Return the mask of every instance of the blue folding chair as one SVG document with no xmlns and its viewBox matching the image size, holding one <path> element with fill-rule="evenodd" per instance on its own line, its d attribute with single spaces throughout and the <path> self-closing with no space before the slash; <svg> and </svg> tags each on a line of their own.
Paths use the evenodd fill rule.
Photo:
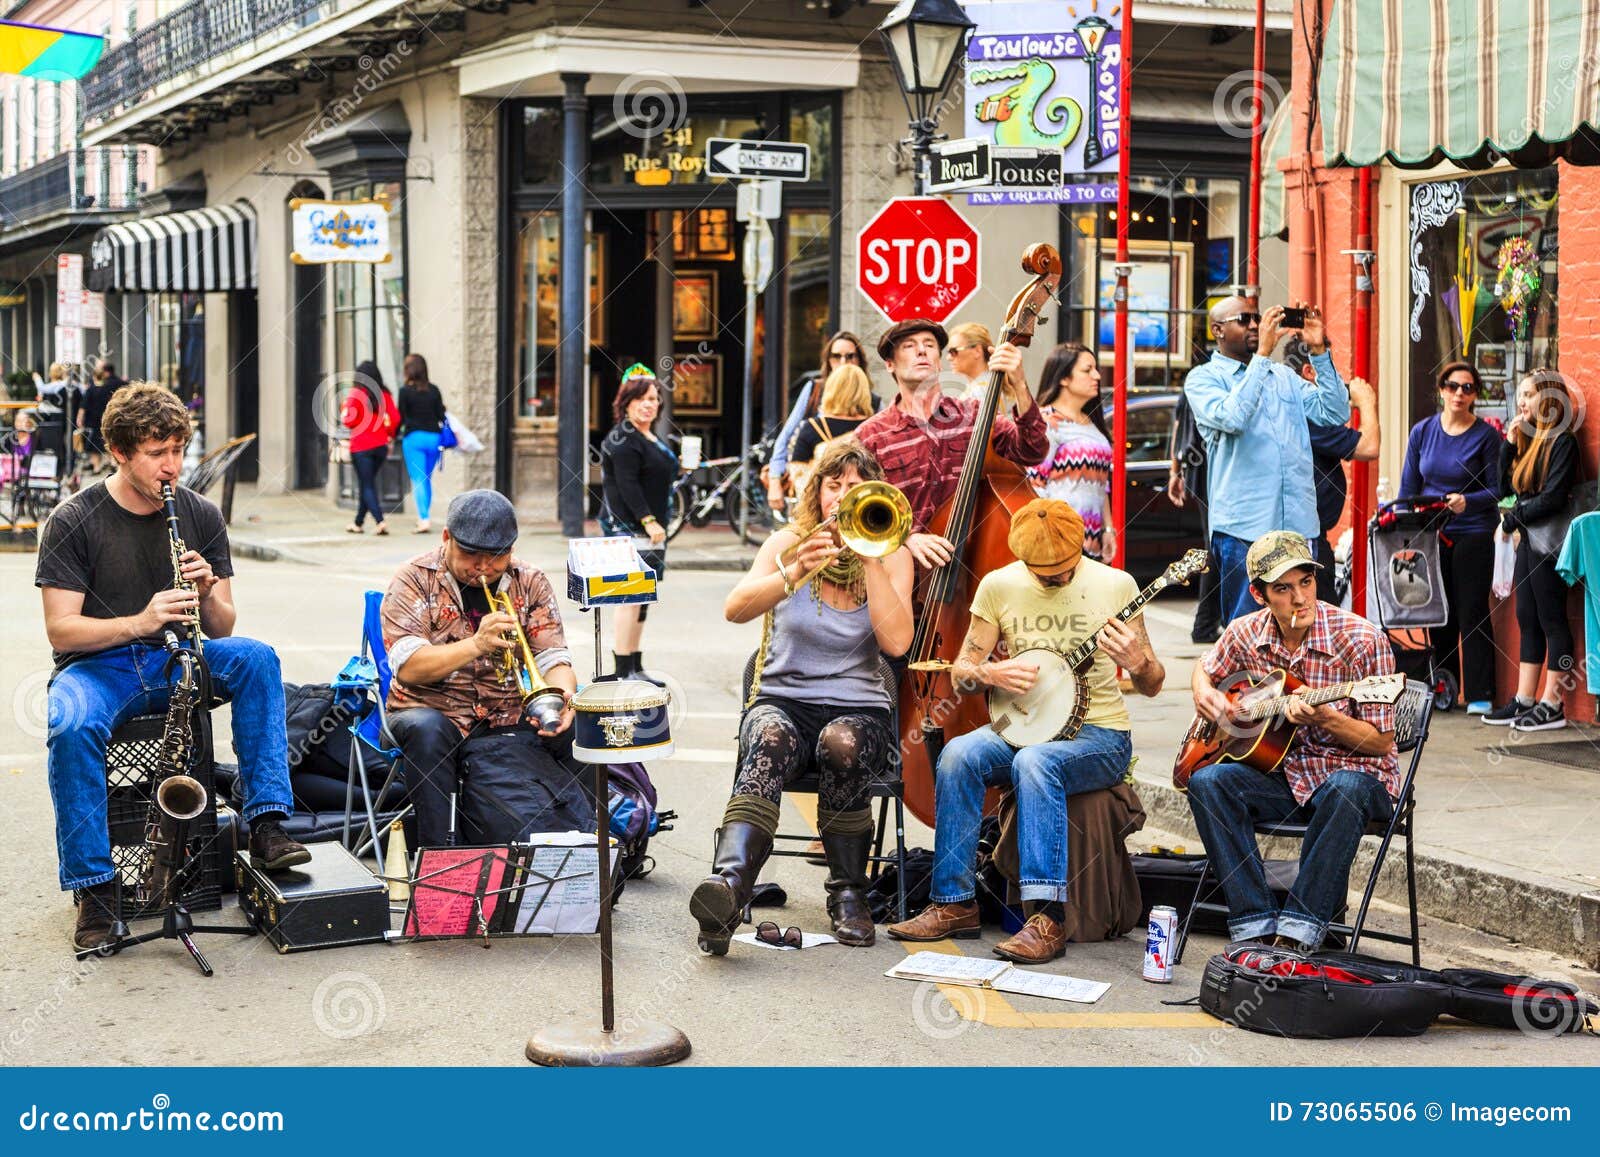
<svg viewBox="0 0 1600 1157">
<path fill-rule="evenodd" d="M 401 752 L 388 731 L 385 705 L 392 675 L 382 634 L 381 611 L 384 591 L 368 590 L 364 596 L 364 613 L 360 654 L 351 658 L 332 683 L 336 707 L 356 718 L 348 729 L 351 735 L 344 820 L 341 843 L 359 857 L 368 846 L 368 837 L 381 873 L 383 866 L 376 814 L 399 776 Z M 360 785 L 368 835 L 352 846 L 351 827 L 356 785 Z M 367 764 L 368 752 L 389 762 L 389 772 L 375 798 L 371 793 Z"/>
</svg>

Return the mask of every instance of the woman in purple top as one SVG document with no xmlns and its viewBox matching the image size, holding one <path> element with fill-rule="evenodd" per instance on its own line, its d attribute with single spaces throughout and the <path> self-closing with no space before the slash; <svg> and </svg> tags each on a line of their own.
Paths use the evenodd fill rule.
<svg viewBox="0 0 1600 1157">
<path fill-rule="evenodd" d="M 1501 434 L 1473 412 L 1482 383 L 1474 366 L 1460 361 L 1446 364 L 1438 378 L 1441 412 L 1420 422 L 1410 432 L 1399 491 L 1402 497 L 1445 496 L 1454 515 L 1444 527 L 1440 553 L 1442 576 L 1449 604 L 1449 622 L 1431 632 L 1432 646 L 1440 664 L 1454 670 L 1459 658 L 1463 691 L 1469 714 L 1484 715 L 1491 711 L 1494 688 L 1494 647 L 1488 618 L 1500 484 Z"/>
</svg>

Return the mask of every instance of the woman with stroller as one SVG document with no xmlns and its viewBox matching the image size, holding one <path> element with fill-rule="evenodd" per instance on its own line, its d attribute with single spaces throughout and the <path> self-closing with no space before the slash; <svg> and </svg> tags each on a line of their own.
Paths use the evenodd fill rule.
<svg viewBox="0 0 1600 1157">
<path fill-rule="evenodd" d="M 1519 731 L 1553 730 L 1566 727 L 1559 674 L 1573 669 L 1574 640 L 1567 618 L 1568 588 L 1555 569 L 1561 536 L 1549 534 L 1551 520 L 1565 520 L 1570 492 L 1579 479 L 1579 445 L 1570 428 L 1576 410 L 1562 378 L 1554 373 L 1537 372 L 1522 379 L 1516 393 L 1517 415 L 1510 424 L 1502 456 L 1502 488 L 1514 499 L 1500 521 L 1506 533 L 1518 532 L 1513 585 L 1520 639 L 1518 684 L 1515 698 L 1482 718 L 1485 723 L 1510 726 Z M 1542 668 L 1546 670 L 1543 696 L 1537 699 Z"/>
</svg>

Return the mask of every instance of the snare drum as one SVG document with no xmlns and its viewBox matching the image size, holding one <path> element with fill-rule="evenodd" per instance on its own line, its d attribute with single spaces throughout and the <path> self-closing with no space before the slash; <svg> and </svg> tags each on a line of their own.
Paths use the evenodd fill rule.
<svg viewBox="0 0 1600 1157">
<path fill-rule="evenodd" d="M 616 763 L 641 762 L 670 756 L 673 752 L 668 711 L 670 696 L 666 689 L 645 681 L 609 681 L 593 683 L 578 692 L 570 702 L 575 711 L 573 757 L 585 763 Z"/>
</svg>

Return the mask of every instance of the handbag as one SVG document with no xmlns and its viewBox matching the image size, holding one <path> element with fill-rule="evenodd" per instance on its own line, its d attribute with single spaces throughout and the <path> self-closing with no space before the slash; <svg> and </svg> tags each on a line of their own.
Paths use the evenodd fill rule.
<svg viewBox="0 0 1600 1157">
<path fill-rule="evenodd" d="M 1540 557 L 1553 557 L 1559 554 L 1573 521 L 1581 515 L 1595 510 L 1600 498 L 1600 480 L 1575 484 L 1570 493 L 1565 508 L 1549 518 L 1524 528 L 1531 553 Z"/>
<path fill-rule="evenodd" d="M 450 420 L 447 415 L 441 422 L 440 437 L 440 449 L 455 448 L 458 444 L 457 435 L 451 424 Z"/>
</svg>

